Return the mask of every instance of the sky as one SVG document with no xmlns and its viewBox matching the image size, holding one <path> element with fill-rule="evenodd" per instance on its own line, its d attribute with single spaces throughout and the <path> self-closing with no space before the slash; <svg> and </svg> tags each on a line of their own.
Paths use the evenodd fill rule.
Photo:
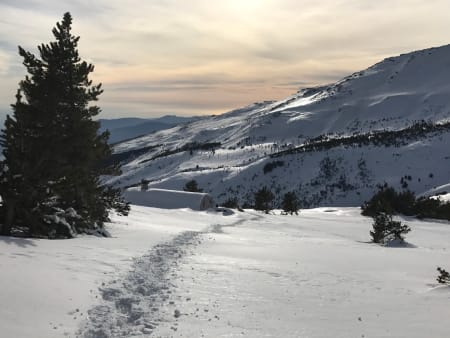
<svg viewBox="0 0 450 338">
<path fill-rule="evenodd" d="M 82 58 L 94 64 L 95 68 L 92 79 L 103 84 L 104 92 L 97 103 L 102 109 L 101 118 L 130 117 L 155 117 L 167 114 L 190 115 L 218 114 L 259 101 L 281 99 L 296 92 L 300 88 L 330 83 L 352 73 L 366 68 L 387 57 L 411 51 L 450 43 L 450 0 L 323 0 L 319 1 L 289 0 L 77 0 L 0 0 L 0 120 L 10 111 L 19 82 L 26 74 L 17 51 L 18 45 L 32 52 L 37 52 L 36 46 L 52 40 L 51 30 L 68 10 L 73 16 L 73 33 L 80 36 L 79 49 Z"/>
</svg>

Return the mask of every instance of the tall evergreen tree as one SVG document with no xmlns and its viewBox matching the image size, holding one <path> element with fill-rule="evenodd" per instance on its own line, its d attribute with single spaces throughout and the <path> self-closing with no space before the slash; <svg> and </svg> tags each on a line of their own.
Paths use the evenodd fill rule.
<svg viewBox="0 0 450 338">
<path fill-rule="evenodd" d="M 20 82 L 15 104 L 12 105 L 13 115 L 7 117 L 4 129 L 0 139 L 5 159 L 0 168 L 0 191 L 3 201 L 0 210 L 1 234 L 9 235 L 13 226 L 28 230 L 30 236 L 70 237 L 75 233 L 101 228 L 108 217 L 108 210 L 114 208 L 125 215 L 129 208 L 120 195 L 120 190 L 103 186 L 100 180 L 101 175 L 113 173 L 110 169 L 105 168 L 102 164 L 107 157 L 111 155 L 107 132 L 98 134 L 99 123 L 91 119 L 100 113 L 100 107 L 89 103 L 97 100 L 102 91 L 101 84 L 93 85 L 88 75 L 94 71 L 94 66 L 80 59 L 77 48 L 79 38 L 71 34 L 72 16 L 68 12 L 52 31 L 56 41 L 38 46 L 39 58 L 19 46 L 19 53 L 29 74 Z"/>
</svg>

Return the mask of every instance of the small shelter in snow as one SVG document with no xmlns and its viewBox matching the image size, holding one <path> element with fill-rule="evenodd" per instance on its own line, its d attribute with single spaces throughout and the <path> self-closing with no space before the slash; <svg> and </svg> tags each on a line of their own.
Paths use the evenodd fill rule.
<svg viewBox="0 0 450 338">
<path fill-rule="evenodd" d="M 140 190 L 139 188 L 129 188 L 131 189 L 125 190 L 123 194 L 126 200 L 132 204 L 165 209 L 189 208 L 193 210 L 206 210 L 215 207 L 214 199 L 210 195 L 206 193 L 190 192 L 173 190 L 159 189 Z"/>
</svg>

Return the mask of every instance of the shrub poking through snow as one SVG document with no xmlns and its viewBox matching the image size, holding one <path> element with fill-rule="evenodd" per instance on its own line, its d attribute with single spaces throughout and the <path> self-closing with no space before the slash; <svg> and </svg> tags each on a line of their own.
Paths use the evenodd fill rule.
<svg viewBox="0 0 450 338">
<path fill-rule="evenodd" d="M 255 200 L 255 210 L 261 210 L 266 212 L 267 214 L 271 209 L 272 211 L 272 202 L 274 198 L 273 194 L 267 187 L 263 187 L 256 192 L 254 196 Z"/>
<path fill-rule="evenodd" d="M 450 286 L 450 273 L 443 269 L 439 267 L 437 269 L 439 273 L 439 275 L 437 278 L 438 283 L 448 285 Z"/>
<path fill-rule="evenodd" d="M 374 217 L 373 230 L 374 231 L 370 231 L 370 234 L 374 243 L 385 244 L 394 241 L 404 242 L 403 235 L 407 233 L 411 230 L 408 225 L 402 224 L 398 221 L 394 221 L 391 214 L 383 213 L 379 213 Z"/>
<path fill-rule="evenodd" d="M 414 193 L 407 190 L 398 193 L 394 188 L 384 185 L 385 186 L 380 186 L 378 192 L 367 202 L 362 207 L 362 215 L 374 217 L 379 213 L 399 213 L 410 216 L 414 215 L 414 208 L 416 200 Z"/>
<path fill-rule="evenodd" d="M 233 197 L 229 198 L 223 203 L 222 204 L 223 207 L 234 209 L 238 209 L 239 207 L 238 201 L 237 197 Z"/>
<path fill-rule="evenodd" d="M 421 197 L 416 199 L 414 193 L 408 190 L 397 192 L 394 188 L 384 185 L 385 186 L 380 186 L 378 192 L 367 202 L 361 206 L 362 211 L 362 215 L 373 217 L 379 213 L 386 213 L 393 214 L 397 213 L 409 216 L 415 216 L 419 218 L 430 218 L 450 220 L 450 202 L 443 202 L 436 198 Z M 408 181 L 411 176 L 405 176 Z"/>
<path fill-rule="evenodd" d="M 270 173 L 272 171 L 276 168 L 278 167 L 282 167 L 284 165 L 284 161 L 274 161 L 266 164 L 263 168 L 264 175 L 265 174 Z"/>
<path fill-rule="evenodd" d="M 282 208 L 284 213 L 293 215 L 294 213 L 298 215 L 299 206 L 299 202 L 297 196 L 294 192 L 289 192 L 284 195 L 282 202 Z"/>
<path fill-rule="evenodd" d="M 200 189 L 196 180 L 191 180 L 187 182 L 184 187 L 183 190 L 189 192 L 203 192 L 203 189 Z"/>
</svg>

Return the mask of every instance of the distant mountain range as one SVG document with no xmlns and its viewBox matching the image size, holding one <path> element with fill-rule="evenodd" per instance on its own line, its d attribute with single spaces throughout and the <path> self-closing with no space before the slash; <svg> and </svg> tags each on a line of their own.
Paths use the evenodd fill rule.
<svg viewBox="0 0 450 338">
<path fill-rule="evenodd" d="M 450 45 L 388 58 L 365 70 L 354 73 L 333 84 L 303 89 L 284 100 L 261 102 L 217 116 L 207 118 L 117 144 L 113 160 L 123 163 L 122 176 L 110 178 L 109 183 L 124 187 L 136 185 L 143 179 L 148 180 L 150 187 L 181 189 L 188 179 L 196 179 L 201 188 L 210 193 L 220 202 L 236 196 L 241 203 L 252 202 L 253 192 L 265 185 L 277 195 L 277 204 L 285 191 L 294 191 L 301 197 L 303 206 L 338 205 L 352 206 L 359 205 L 376 191 L 378 184 L 387 183 L 399 189 L 407 188 L 419 194 L 430 194 L 446 190 L 450 180 Z"/>
<path fill-rule="evenodd" d="M 202 117 L 183 117 L 171 115 L 167 115 L 162 117 L 150 119 L 138 118 L 99 119 L 101 126 L 100 133 L 108 129 L 110 133 L 109 143 L 115 143 L 151 133 L 162 130 L 171 128 L 177 125 L 187 123 L 200 119 Z"/>
</svg>

